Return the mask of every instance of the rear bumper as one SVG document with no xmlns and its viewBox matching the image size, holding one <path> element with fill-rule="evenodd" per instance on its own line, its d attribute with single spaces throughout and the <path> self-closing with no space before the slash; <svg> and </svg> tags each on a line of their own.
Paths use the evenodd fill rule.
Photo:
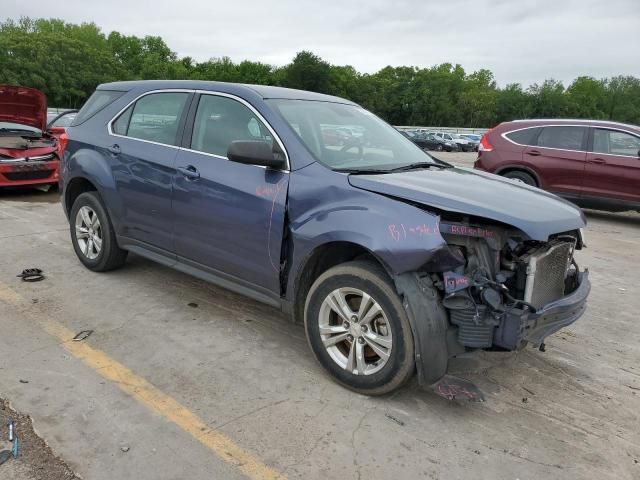
<svg viewBox="0 0 640 480">
<path fill-rule="evenodd" d="M 587 299 L 591 288 L 591 284 L 588 277 L 589 273 L 587 269 L 578 275 L 578 287 L 571 293 L 539 309 L 534 313 L 518 309 L 512 309 L 504 318 L 494 334 L 494 345 L 513 350 L 521 348 L 527 342 L 537 346 L 543 343 L 546 337 L 573 323 L 583 315 L 586 309 Z"/>
<path fill-rule="evenodd" d="M 17 186 L 23 186 L 49 184 L 58 184 L 60 163 L 57 159 L 53 161 L 35 161 L 13 162 L 0 163 L 0 187 Z"/>
</svg>

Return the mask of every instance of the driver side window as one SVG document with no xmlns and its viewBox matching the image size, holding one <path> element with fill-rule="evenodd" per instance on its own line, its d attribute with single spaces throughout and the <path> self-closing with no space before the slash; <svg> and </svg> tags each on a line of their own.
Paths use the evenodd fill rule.
<svg viewBox="0 0 640 480">
<path fill-rule="evenodd" d="M 255 140 L 262 141 L 272 144 L 273 140 L 269 131 L 261 120 L 246 106 L 240 102 L 231 98 L 215 95 L 202 95 L 199 101 L 194 122 L 190 149 L 226 158 L 229 146 L 233 141 L 242 140 Z"/>
</svg>

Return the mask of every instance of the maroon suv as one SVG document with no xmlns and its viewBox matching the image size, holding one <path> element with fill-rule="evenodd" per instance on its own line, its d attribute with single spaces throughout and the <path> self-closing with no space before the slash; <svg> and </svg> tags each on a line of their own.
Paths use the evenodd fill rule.
<svg viewBox="0 0 640 480">
<path fill-rule="evenodd" d="M 555 120 L 521 120 L 503 123 L 490 130 L 482 138 L 474 168 L 500 175 L 553 192 L 585 207 L 612 210 L 640 210 L 640 127 L 607 121 L 575 120 Z"/>
</svg>

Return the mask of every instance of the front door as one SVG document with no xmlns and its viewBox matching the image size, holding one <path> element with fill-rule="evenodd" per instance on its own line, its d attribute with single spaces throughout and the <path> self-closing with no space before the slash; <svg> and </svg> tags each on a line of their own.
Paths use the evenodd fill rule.
<svg viewBox="0 0 640 480">
<path fill-rule="evenodd" d="M 602 197 L 634 203 L 640 203 L 640 138 L 636 135 L 624 131 L 606 128 L 592 128 L 592 134 L 591 147 L 587 157 L 585 180 L 583 188 L 585 197 Z"/>
<path fill-rule="evenodd" d="M 275 141 L 275 136 L 258 113 L 241 100 L 218 94 L 202 94 L 194 103 L 197 107 L 192 127 L 187 128 L 187 149 L 180 151 L 177 156 L 173 198 L 176 252 L 180 259 L 211 272 L 275 294 L 280 291 L 281 252 L 289 172 L 230 162 L 226 157 L 229 144 L 236 140 L 260 140 L 271 143 Z"/>
</svg>

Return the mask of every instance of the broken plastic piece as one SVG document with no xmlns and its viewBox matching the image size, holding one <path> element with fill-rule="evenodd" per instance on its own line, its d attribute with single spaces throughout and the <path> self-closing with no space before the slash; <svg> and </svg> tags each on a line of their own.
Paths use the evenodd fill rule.
<svg viewBox="0 0 640 480">
<path fill-rule="evenodd" d="M 13 458 L 17 458 L 19 454 L 20 448 L 20 442 L 17 436 L 15 436 L 14 439 L 13 443 L 12 452 Z"/>
<path fill-rule="evenodd" d="M 9 442 L 12 442 L 14 437 L 14 422 L 12 421 L 11 420 L 8 424 L 8 438 Z"/>
<path fill-rule="evenodd" d="M 73 341 L 81 341 L 89 337 L 93 332 L 93 330 L 84 330 L 79 332 L 73 337 Z"/>
<path fill-rule="evenodd" d="M 43 274 L 41 269 L 37 268 L 29 268 L 23 270 L 21 274 L 17 275 L 17 277 L 22 278 L 23 281 L 28 282 L 35 282 L 43 280 L 45 278 Z"/>
<path fill-rule="evenodd" d="M 4 450 L 0 451 L 0 465 L 1 465 L 11 458 L 12 454 L 11 451 L 7 450 Z"/>
<path fill-rule="evenodd" d="M 432 385 L 432 387 L 435 393 L 449 400 L 454 400 L 458 399 L 465 400 L 482 402 L 485 400 L 483 394 L 473 383 L 463 379 L 449 375 L 445 375 L 437 382 Z"/>
</svg>

